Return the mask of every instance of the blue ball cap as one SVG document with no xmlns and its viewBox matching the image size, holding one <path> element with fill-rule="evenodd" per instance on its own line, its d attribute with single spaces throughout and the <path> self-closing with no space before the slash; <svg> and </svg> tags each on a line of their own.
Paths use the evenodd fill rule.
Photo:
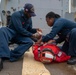
<svg viewBox="0 0 76 75">
<path fill-rule="evenodd" d="M 32 4 L 28 3 L 26 3 L 24 7 L 24 10 L 30 14 L 32 16 L 36 16 L 35 12 L 34 11 L 34 6 Z"/>
</svg>

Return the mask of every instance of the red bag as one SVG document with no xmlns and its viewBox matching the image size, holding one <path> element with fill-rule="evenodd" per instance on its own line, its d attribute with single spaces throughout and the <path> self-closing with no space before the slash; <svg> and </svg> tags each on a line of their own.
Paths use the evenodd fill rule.
<svg viewBox="0 0 76 75">
<path fill-rule="evenodd" d="M 34 46 L 33 44 L 33 49 L 34 59 L 38 61 L 40 61 L 44 63 L 50 63 L 54 61 L 55 62 L 62 62 L 66 61 L 70 59 L 70 56 L 66 55 L 65 53 L 61 51 L 59 47 L 53 44 L 49 44 L 40 46 L 36 44 Z"/>
</svg>

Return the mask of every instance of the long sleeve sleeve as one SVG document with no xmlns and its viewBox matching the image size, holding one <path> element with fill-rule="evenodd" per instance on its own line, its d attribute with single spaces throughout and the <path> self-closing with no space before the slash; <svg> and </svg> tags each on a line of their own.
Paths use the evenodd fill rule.
<svg viewBox="0 0 76 75">
<path fill-rule="evenodd" d="M 53 24 L 52 31 L 50 33 L 43 37 L 42 41 L 45 42 L 47 42 L 55 37 L 58 32 L 63 28 L 64 24 L 60 19 L 59 21 L 57 21 Z"/>
<path fill-rule="evenodd" d="M 38 31 L 34 28 L 31 27 L 33 27 L 32 24 L 32 20 L 30 20 L 30 26 L 28 30 L 30 31 L 28 32 L 35 33 Z"/>
<path fill-rule="evenodd" d="M 12 15 L 11 19 L 15 29 L 17 32 L 18 33 L 25 36 L 31 37 L 32 35 L 32 33 L 28 31 L 24 28 L 23 28 L 20 17 L 14 14 L 15 15 Z"/>
</svg>

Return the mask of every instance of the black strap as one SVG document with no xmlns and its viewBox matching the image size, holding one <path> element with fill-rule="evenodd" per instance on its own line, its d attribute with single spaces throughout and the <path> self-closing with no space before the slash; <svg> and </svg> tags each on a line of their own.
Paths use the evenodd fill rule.
<svg viewBox="0 0 76 75">
<path fill-rule="evenodd" d="M 47 51 L 50 52 L 55 56 L 55 53 L 51 50 L 53 49 L 45 48 L 44 49 L 40 51 L 40 53 L 43 52 Z"/>
</svg>

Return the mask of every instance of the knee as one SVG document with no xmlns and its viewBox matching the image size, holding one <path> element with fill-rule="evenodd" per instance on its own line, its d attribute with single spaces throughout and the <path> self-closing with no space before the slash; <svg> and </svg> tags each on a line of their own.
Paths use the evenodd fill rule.
<svg viewBox="0 0 76 75">
<path fill-rule="evenodd" d="M 33 45 L 33 41 L 32 40 L 28 42 L 30 45 Z"/>
<path fill-rule="evenodd" d="M 29 40 L 22 43 L 26 44 L 24 45 L 29 44 L 27 45 L 31 46 L 33 45 L 33 41 L 31 40 Z"/>
</svg>

